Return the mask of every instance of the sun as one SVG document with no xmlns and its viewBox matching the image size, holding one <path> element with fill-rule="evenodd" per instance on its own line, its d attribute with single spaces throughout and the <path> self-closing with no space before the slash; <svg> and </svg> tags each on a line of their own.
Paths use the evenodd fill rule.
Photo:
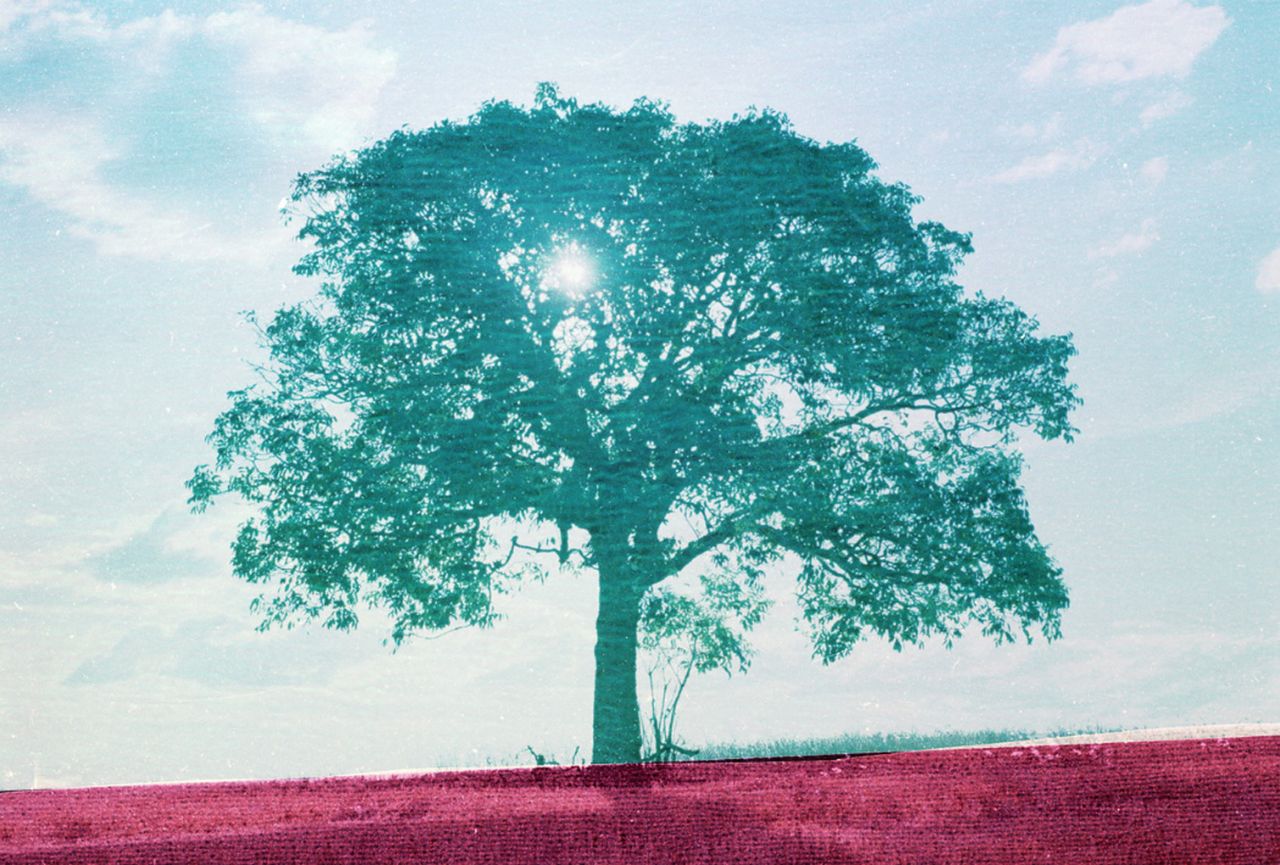
<svg viewBox="0 0 1280 865">
<path fill-rule="evenodd" d="M 561 291 L 574 296 L 579 296 L 591 286 L 595 278 L 595 269 L 591 259 L 584 249 L 576 243 L 572 243 L 553 252 L 549 274 L 549 282 Z"/>
</svg>

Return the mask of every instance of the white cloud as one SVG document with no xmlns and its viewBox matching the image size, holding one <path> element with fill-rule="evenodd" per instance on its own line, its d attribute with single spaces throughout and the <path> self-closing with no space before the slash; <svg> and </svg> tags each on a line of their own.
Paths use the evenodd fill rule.
<svg viewBox="0 0 1280 865">
<path fill-rule="evenodd" d="M 1100 152 L 1096 146 L 1086 140 L 1079 142 L 1072 148 L 1057 148 L 1046 153 L 1026 157 L 1015 165 L 996 174 L 992 179 L 999 183 L 1014 183 L 1027 180 L 1042 179 L 1066 171 L 1079 171 L 1091 167 L 1097 159 Z"/>
<path fill-rule="evenodd" d="M 344 30 L 333 31 L 272 16 L 257 6 L 230 12 L 215 13 L 202 21 L 200 30 L 212 43 L 231 47 L 242 59 L 240 74 L 245 86 L 243 94 L 251 117 L 258 123 L 295 134 L 298 129 L 311 141 L 328 149 L 357 146 L 360 134 L 368 130 L 378 95 L 395 75 L 396 55 L 392 50 L 376 48 L 367 23 L 357 23 Z"/>
<path fill-rule="evenodd" d="M 177 14 L 170 10 L 115 25 L 97 12 L 76 5 L 29 1 L 12 4 L 0 7 L 0 32 L 7 24 L 22 23 L 30 33 L 40 32 L 61 40 L 111 45 L 114 57 L 123 58 L 152 74 L 170 62 L 171 51 L 202 43 L 229 54 L 237 73 L 233 90 L 251 120 L 288 140 L 297 138 L 331 151 L 358 146 L 373 120 L 378 97 L 395 73 L 397 58 L 393 50 L 377 47 L 368 22 L 358 22 L 338 31 L 275 16 L 254 5 L 202 17 Z"/>
<path fill-rule="evenodd" d="M 255 5 L 202 17 L 168 12 L 116 23 L 99 12 L 75 4 L 0 1 L 0 33 L 8 26 L 14 39 L 78 52 L 99 51 L 112 63 L 114 78 L 104 84 L 117 108 L 128 93 L 128 113 L 94 115 L 77 106 L 56 110 L 47 99 L 14 105 L 0 119 L 0 181 L 24 190 L 34 201 L 66 217 L 65 233 L 91 241 L 102 254 L 181 262 L 233 260 L 256 264 L 287 242 L 287 231 L 240 230 L 228 234 L 200 215 L 160 199 L 152 189 L 165 187 L 163 182 L 145 188 L 107 179 L 115 167 L 139 166 L 156 157 L 152 143 L 118 118 L 148 115 L 151 89 L 147 84 L 181 69 L 230 68 L 235 72 L 194 77 L 209 95 L 193 93 L 191 99 L 219 98 L 221 90 L 243 106 L 244 120 L 260 129 L 272 143 L 307 149 L 295 158 L 310 161 L 360 144 L 371 132 L 378 95 L 395 73 L 395 53 L 376 47 L 367 24 L 332 30 L 275 17 Z M 226 147 L 229 159 L 241 159 L 241 153 Z"/>
<path fill-rule="evenodd" d="M 1147 181 L 1153 185 L 1159 185 L 1164 181 L 1168 173 L 1169 163 L 1167 157 L 1162 156 L 1158 156 L 1145 161 L 1140 168 L 1140 174 Z"/>
<path fill-rule="evenodd" d="M 1095 274 L 1091 284 L 1094 289 L 1108 289 L 1115 285 L 1119 282 L 1119 274 L 1114 268 L 1108 267 L 1102 267 Z"/>
<path fill-rule="evenodd" d="M 1225 417 L 1261 404 L 1273 404 L 1280 395 L 1280 372 L 1275 363 L 1261 362 L 1257 368 L 1251 370 L 1237 369 L 1227 374 L 1210 376 L 1186 383 L 1182 395 L 1174 399 L 1156 398 L 1123 416 L 1115 415 L 1091 422 L 1086 431 L 1091 442 L 1111 438 L 1128 438 L 1146 436 L 1165 430 L 1176 429 Z"/>
<path fill-rule="evenodd" d="M 1136 232 L 1125 233 L 1115 240 L 1103 243 L 1090 250 L 1088 255 L 1090 259 L 1110 258 L 1122 255 L 1137 254 L 1146 250 L 1159 241 L 1160 237 L 1155 220 L 1149 218 L 1144 220 Z"/>
<path fill-rule="evenodd" d="M 87 656 L 63 681 L 64 686 L 95 686 L 145 677 L 154 686 L 164 687 L 160 677 L 182 679 L 222 689 L 319 684 L 329 681 L 339 666 L 357 661 L 350 651 L 356 640 L 298 631 L 278 631 L 267 636 L 251 630 L 240 617 L 219 615 L 188 619 L 172 627 L 149 624 L 130 628 L 106 651 Z M 363 647 L 368 645 L 368 638 L 358 640 Z"/>
<path fill-rule="evenodd" d="M 151 42 L 156 47 L 191 36 L 195 29 L 192 19 L 167 10 L 157 15 L 128 21 L 119 25 L 113 25 L 97 12 L 71 3 L 44 2 L 31 12 L 29 24 L 33 29 L 46 31 L 63 39 L 77 39 L 116 44 Z"/>
<path fill-rule="evenodd" d="M 1068 70 L 1080 81 L 1092 85 L 1118 83 L 1154 78 L 1186 76 L 1197 57 L 1215 42 L 1230 22 L 1224 10 L 1216 5 L 1199 7 L 1183 0 L 1152 0 L 1146 3 L 1122 7 L 1105 18 L 1073 24 L 1060 29 L 1051 48 L 1033 59 L 1023 72 L 1023 78 L 1030 83 L 1043 83 Z"/>
<path fill-rule="evenodd" d="M 1029 142 L 1044 142 L 1056 139 L 1062 131 L 1063 123 L 1062 113 L 1055 113 L 1042 123 L 1029 122 L 1018 125 L 1004 124 L 999 127 L 999 131 L 1008 138 Z"/>
<path fill-rule="evenodd" d="M 53 0 L 0 0 L 0 33 L 4 32 L 21 20 L 40 13 L 53 4 Z"/>
<path fill-rule="evenodd" d="M 1181 91 L 1175 90 L 1159 100 L 1145 107 L 1140 113 L 1139 118 L 1143 126 L 1149 126 L 1158 121 L 1173 116 L 1192 104 L 1192 99 Z"/>
<path fill-rule="evenodd" d="M 21 119 L 0 119 L 0 181 L 23 189 L 32 199 L 66 217 L 68 234 L 91 241 L 102 254 L 131 256 L 144 259 L 189 262 L 221 260 L 261 261 L 277 239 L 268 237 L 236 238 L 225 236 L 194 215 L 170 210 L 104 181 L 101 170 L 124 155 L 106 140 L 97 124 L 78 118 L 29 116 Z"/>
<path fill-rule="evenodd" d="M 1280 293 L 1280 245 L 1261 260 L 1259 264 L 1255 283 L 1255 287 L 1258 291 L 1269 294 Z"/>
</svg>

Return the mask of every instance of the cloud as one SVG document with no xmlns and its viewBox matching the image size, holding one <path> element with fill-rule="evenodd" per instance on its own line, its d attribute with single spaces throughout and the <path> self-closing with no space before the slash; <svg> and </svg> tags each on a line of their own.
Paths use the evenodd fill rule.
<svg viewBox="0 0 1280 865">
<path fill-rule="evenodd" d="M 1140 168 L 1140 175 L 1147 181 L 1153 185 L 1159 185 L 1164 181 L 1168 173 L 1169 163 L 1167 157 L 1162 156 L 1158 156 L 1145 161 Z"/>
<path fill-rule="evenodd" d="M 344 30 L 330 31 L 270 15 L 255 6 L 233 12 L 214 13 L 200 23 L 199 30 L 213 44 L 227 47 L 242 59 L 239 72 L 243 87 L 242 95 L 250 116 L 259 124 L 295 135 L 299 131 L 312 142 L 330 149 L 355 146 L 371 122 L 377 97 L 394 76 L 397 60 L 395 52 L 375 47 L 368 23 L 357 23 Z"/>
<path fill-rule="evenodd" d="M 226 616 L 187 620 L 171 628 L 144 626 L 128 631 L 108 652 L 83 661 L 63 680 L 67 686 L 99 685 L 125 681 L 144 675 L 156 675 L 214 686 L 279 686 L 326 683 L 341 664 L 351 662 L 349 635 L 311 634 L 300 631 L 263 635 Z"/>
<path fill-rule="evenodd" d="M 1029 180 L 1046 178 L 1064 171 L 1077 171 L 1089 168 L 1097 160 L 1100 150 L 1088 141 L 1081 141 L 1071 148 L 1058 148 L 1043 154 L 1026 157 L 1015 165 L 995 175 L 992 179 L 999 183 L 1015 183 Z"/>
<path fill-rule="evenodd" d="M 1173 116 L 1192 104 L 1193 100 L 1183 92 L 1175 90 L 1168 94 L 1163 98 L 1147 106 L 1140 112 L 1139 119 L 1143 126 L 1149 126 L 1160 120 Z"/>
<path fill-rule="evenodd" d="M 1258 291 L 1268 294 L 1280 293 L 1280 245 L 1262 259 L 1259 264 L 1254 286 Z"/>
<path fill-rule="evenodd" d="M 1091 422 L 1087 431 L 1090 441 L 1099 441 L 1110 438 L 1133 438 L 1219 419 L 1261 404 L 1273 404 L 1280 395 L 1280 367 L 1264 361 L 1255 369 L 1214 376 L 1189 384 L 1178 399 L 1162 400 L 1140 407 L 1126 416 L 1116 416 Z"/>
<path fill-rule="evenodd" d="M 1278 391 L 1279 378 L 1274 363 L 1246 372 L 1237 372 L 1218 378 L 1192 390 L 1183 398 L 1151 414 L 1146 418 L 1143 433 L 1154 429 L 1175 428 L 1223 417 L 1262 403 L 1273 403 Z"/>
<path fill-rule="evenodd" d="M 309 161 L 360 145 L 372 133 L 378 96 L 395 74 L 396 54 L 377 46 L 367 23 L 334 30 L 273 16 L 256 5 L 201 17 L 170 12 L 118 22 L 96 11 L 72 4 L 10 2 L 0 6 L 0 30 L 10 51 L 0 53 L 0 80 L 45 80 L 25 73 L 24 62 L 40 62 L 43 68 L 62 70 L 47 84 L 12 93 L 0 118 L 0 181 L 24 190 L 33 200 L 66 218 L 61 231 L 92 242 L 101 254 L 180 263 L 223 261 L 260 264 L 286 249 L 291 232 L 259 225 L 230 232 L 216 227 L 256 211 L 273 220 L 276 194 L 264 205 L 250 183 L 231 188 L 253 199 L 219 215 L 201 214 L 190 201 L 224 201 L 228 182 L 244 178 L 245 165 L 273 161 Z"/>
<path fill-rule="evenodd" d="M 110 49 L 113 62 L 137 66 L 153 74 L 166 65 L 180 67 L 193 56 L 171 57 L 177 48 L 192 54 L 208 47 L 225 55 L 235 69 L 233 84 L 215 76 L 209 85 L 229 87 L 251 121 L 289 140 L 302 139 L 330 151 L 357 146 L 372 122 L 379 94 L 395 75 L 397 56 L 393 50 L 376 47 L 369 23 L 361 21 L 336 31 L 275 16 L 254 5 L 201 17 L 177 14 L 172 11 L 113 24 L 97 12 L 72 5 L 27 3 L 8 13 L 0 6 L 0 25 L 8 14 L 12 22 L 25 22 L 29 31 L 65 43 L 89 43 Z"/>
<path fill-rule="evenodd" d="M 211 522 L 199 519 L 181 509 L 171 508 L 161 513 L 147 528 L 114 547 L 90 557 L 86 563 L 90 571 L 102 581 L 117 583 L 156 584 L 179 579 L 223 574 L 230 554 L 225 539 L 219 548 L 209 549 L 207 538 Z"/>
<path fill-rule="evenodd" d="M 1127 233 L 1112 241 L 1104 243 L 1090 250 L 1088 254 L 1090 259 L 1111 258 L 1122 255 L 1136 254 L 1144 251 L 1149 248 L 1160 239 L 1155 220 L 1149 218 L 1142 221 L 1139 231 Z"/>
<path fill-rule="evenodd" d="M 123 638 L 107 653 L 84 661 L 63 681 L 66 685 L 89 685 L 125 681 L 135 676 L 146 659 L 154 654 L 155 648 L 165 643 L 165 635 L 160 628 L 147 627 L 133 630 Z"/>
<path fill-rule="evenodd" d="M 1108 289 L 1115 285 L 1119 282 L 1119 273 L 1114 268 L 1108 267 L 1104 267 L 1098 269 L 1093 278 L 1091 284 L 1094 289 Z"/>
<path fill-rule="evenodd" d="M 176 40 L 190 36 L 194 30 L 192 20 L 167 9 L 158 15 L 128 21 L 119 25 L 112 25 L 96 11 L 68 3 L 44 2 L 37 13 L 32 14 L 32 24 L 63 38 L 73 38 L 120 45 L 129 43 L 152 42 L 155 47 L 161 47 Z"/>
<path fill-rule="evenodd" d="M 52 5 L 53 0 L 0 0 L 0 35 L 23 19 L 39 14 Z"/>
<path fill-rule="evenodd" d="M 32 199 L 66 217 L 68 234 L 91 241 L 102 254 L 181 262 L 232 260 L 255 262 L 265 259 L 276 239 L 263 237 L 230 237 L 215 230 L 212 224 L 189 213 L 168 209 L 103 180 L 104 169 L 125 157 L 125 152 L 109 143 L 95 122 L 79 118 L 29 115 L 0 120 L 0 181 L 23 189 Z"/>
<path fill-rule="evenodd" d="M 1115 633 L 1070 639 L 1055 647 L 1050 676 L 1059 687 L 1100 703 L 1124 703 L 1127 708 L 1152 718 L 1194 716 L 1198 708 L 1244 689 L 1258 689 L 1258 681 L 1250 681 L 1253 670 L 1274 668 L 1279 648 L 1274 641 L 1262 636 L 1226 636 L 1209 628 L 1173 628 L 1161 623 L 1115 622 Z"/>
<path fill-rule="evenodd" d="M 1012 139 L 1029 142 L 1046 142 L 1057 138 L 1063 129 L 1063 117 L 1061 113 L 1055 113 L 1042 123 L 1029 122 L 1018 125 L 1003 124 L 997 129 L 1000 133 Z"/>
<path fill-rule="evenodd" d="M 1023 79 L 1031 83 L 1043 83 L 1065 72 L 1070 72 L 1077 80 L 1089 85 L 1110 84 L 1165 77 L 1185 77 L 1198 56 L 1215 42 L 1231 21 L 1220 6 L 1197 6 L 1183 0 L 1151 0 L 1146 3 L 1122 7 L 1105 18 L 1073 24 L 1060 29 L 1051 48 L 1033 59 L 1023 72 Z"/>
</svg>

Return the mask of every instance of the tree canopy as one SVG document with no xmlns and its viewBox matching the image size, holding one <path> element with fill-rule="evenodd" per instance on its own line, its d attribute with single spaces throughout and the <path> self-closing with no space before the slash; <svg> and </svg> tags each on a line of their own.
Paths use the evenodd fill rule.
<svg viewBox="0 0 1280 865">
<path fill-rule="evenodd" d="M 1008 300 L 966 292 L 955 280 L 970 237 L 912 216 L 915 195 L 876 176 L 874 161 L 855 143 L 820 144 L 797 133 L 781 113 L 753 110 L 724 121 L 679 124 L 665 105 L 642 99 L 626 110 L 578 103 L 543 85 L 532 107 L 488 102 L 470 119 L 399 132 L 297 179 L 292 198 L 308 250 L 295 270 L 322 283 L 316 299 L 279 310 L 262 332 L 267 357 L 256 384 L 234 392 L 210 437 L 216 458 L 188 482 L 197 509 L 230 492 L 257 507 L 234 542 L 234 572 L 262 585 L 265 621 L 317 619 L 334 628 L 354 627 L 362 603 L 388 611 L 397 643 L 413 633 L 493 621 L 493 598 L 538 559 L 597 570 L 600 586 L 594 735 L 597 761 L 638 757 L 634 643 L 643 598 L 688 567 L 712 575 L 720 591 L 757 592 L 764 569 L 786 556 L 798 563 L 797 595 L 819 659 L 834 661 L 870 634 L 900 645 L 939 635 L 948 642 L 973 623 L 997 639 L 1056 633 L 1068 597 L 1058 568 L 1035 533 L 1020 484 L 1019 431 L 1070 440 L 1077 397 L 1067 378 L 1071 338 L 1041 333 L 1036 320 Z"/>
</svg>

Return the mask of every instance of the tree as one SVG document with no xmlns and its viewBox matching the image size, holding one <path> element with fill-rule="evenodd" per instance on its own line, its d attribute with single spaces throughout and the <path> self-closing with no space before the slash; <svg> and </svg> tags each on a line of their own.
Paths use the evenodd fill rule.
<svg viewBox="0 0 1280 865">
<path fill-rule="evenodd" d="M 291 199 L 310 249 L 294 270 L 323 281 L 316 299 L 281 309 L 261 332 L 266 356 L 256 384 L 232 393 L 209 438 L 217 457 L 187 482 L 196 510 L 230 492 L 256 507 L 233 543 L 234 572 L 265 587 L 257 606 L 269 624 L 313 619 L 340 630 L 354 627 L 362 604 L 385 609 L 397 644 L 413 633 L 494 621 L 494 598 L 543 560 L 598 573 L 593 761 L 635 761 L 642 747 L 637 694 L 637 633 L 643 597 L 685 569 L 719 574 L 746 592 L 758 591 L 763 569 L 785 557 L 798 564 L 798 597 L 819 659 L 829 663 L 872 634 L 899 646 L 939 634 L 948 643 L 973 623 L 998 640 L 1056 634 L 1067 597 L 1059 568 L 1036 536 L 1019 482 L 1018 430 L 1070 440 L 1075 391 L 1066 381 L 1071 337 L 1041 335 L 1036 321 L 1007 300 L 966 293 L 954 280 L 970 238 L 911 215 L 917 200 L 905 186 L 878 180 L 872 159 L 854 143 L 821 145 L 796 133 L 783 114 L 755 110 L 722 122 L 678 124 L 664 105 L 640 99 L 628 111 L 578 103 L 543 84 L 531 108 L 488 102 L 470 119 L 394 135 L 297 178 Z"/>
<path fill-rule="evenodd" d="M 752 652 L 744 634 L 754 628 L 771 604 L 759 591 L 759 585 L 744 585 L 721 569 L 700 575 L 700 593 L 692 595 L 664 585 L 649 589 L 642 601 L 640 623 L 640 648 L 648 657 L 646 676 L 649 696 L 649 713 L 642 727 L 642 740 L 650 760 L 665 761 L 696 755 L 697 751 L 682 747 L 675 731 L 679 705 L 692 674 L 721 670 L 730 675 L 747 670 Z"/>
</svg>

